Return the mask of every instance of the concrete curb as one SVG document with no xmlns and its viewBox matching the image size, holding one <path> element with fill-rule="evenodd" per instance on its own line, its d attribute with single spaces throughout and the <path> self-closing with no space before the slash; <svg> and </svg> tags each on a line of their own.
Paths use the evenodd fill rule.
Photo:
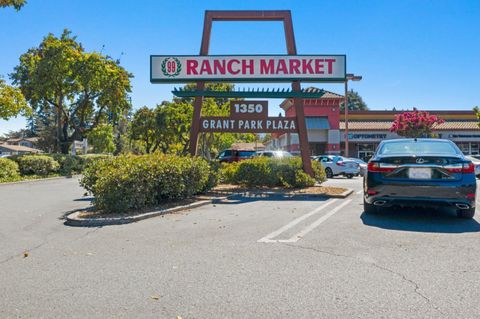
<svg viewBox="0 0 480 319">
<path fill-rule="evenodd" d="M 288 194 L 284 192 L 252 191 L 250 192 L 234 193 L 227 196 L 216 197 L 206 200 L 202 200 L 186 205 L 177 206 L 172 208 L 150 212 L 134 216 L 94 218 L 80 218 L 79 216 L 84 210 L 79 210 L 65 216 L 65 225 L 79 227 L 96 227 L 127 224 L 158 216 L 203 206 L 213 203 L 217 201 L 226 199 L 243 194 L 249 193 L 257 195 L 284 195 L 312 197 L 327 197 L 323 194 Z M 354 192 L 352 189 L 348 189 L 341 194 L 326 196 L 332 198 L 345 198 Z"/>
<path fill-rule="evenodd" d="M 347 190 L 340 194 L 332 195 L 331 195 L 328 197 L 335 198 L 345 198 L 352 194 L 355 191 L 352 189 L 347 189 Z"/>
<path fill-rule="evenodd" d="M 70 214 L 65 217 L 65 225 L 71 226 L 84 227 L 96 227 L 112 225 L 119 225 L 131 223 L 146 219 L 151 218 L 162 215 L 176 212 L 189 209 L 200 207 L 211 203 L 216 200 L 226 199 L 228 196 L 224 197 L 219 197 L 207 200 L 203 200 L 186 205 L 177 206 L 172 208 L 150 212 L 134 216 L 116 217 L 108 218 L 110 217 L 98 218 L 80 218 L 79 216 L 84 210 L 75 212 Z"/>
<path fill-rule="evenodd" d="M 43 178 L 27 180 L 18 181 L 14 182 L 10 182 L 0 183 L 0 186 L 9 185 L 22 184 L 36 182 L 47 181 L 54 180 L 67 179 L 78 178 L 82 176 L 79 174 L 76 175 L 68 176 L 61 176 L 55 177 Z"/>
</svg>

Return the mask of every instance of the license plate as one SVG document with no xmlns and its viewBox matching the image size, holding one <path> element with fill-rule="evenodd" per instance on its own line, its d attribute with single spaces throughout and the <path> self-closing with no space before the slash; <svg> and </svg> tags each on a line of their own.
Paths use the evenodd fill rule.
<svg viewBox="0 0 480 319">
<path fill-rule="evenodd" d="M 432 172 L 430 168 L 409 168 L 408 173 L 410 179 L 431 179 Z"/>
</svg>

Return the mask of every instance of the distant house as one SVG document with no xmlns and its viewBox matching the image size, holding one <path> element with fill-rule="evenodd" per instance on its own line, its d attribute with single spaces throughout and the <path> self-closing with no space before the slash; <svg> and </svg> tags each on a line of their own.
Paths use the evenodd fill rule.
<svg viewBox="0 0 480 319">
<path fill-rule="evenodd" d="M 32 154 L 41 153 L 41 151 L 40 150 L 25 146 L 19 145 L 0 144 L 0 156 L 4 155 L 9 156 L 9 155 L 13 155 Z"/>
<path fill-rule="evenodd" d="M 265 150 L 265 148 L 264 144 L 260 143 L 233 143 L 231 147 L 232 149 L 251 150 L 260 151 Z"/>
<path fill-rule="evenodd" d="M 23 146 L 30 148 L 35 148 L 37 143 L 38 143 L 39 139 L 38 137 L 34 137 L 26 138 L 22 137 L 24 138 L 12 138 L 7 140 L 6 143 L 6 144 L 10 145 L 14 145 Z"/>
</svg>

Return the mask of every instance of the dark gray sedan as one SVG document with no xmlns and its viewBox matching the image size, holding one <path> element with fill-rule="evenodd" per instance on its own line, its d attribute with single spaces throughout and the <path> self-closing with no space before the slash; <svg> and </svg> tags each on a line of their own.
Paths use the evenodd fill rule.
<svg viewBox="0 0 480 319">
<path fill-rule="evenodd" d="M 464 218 L 473 218 L 475 213 L 476 181 L 473 163 L 467 159 L 454 143 L 448 140 L 438 139 L 398 139 L 382 141 L 377 149 L 376 153 L 368 163 L 368 170 L 364 180 L 364 212 L 370 213 L 379 211 L 381 207 L 404 206 L 451 206 L 455 208 L 459 217 Z"/>
</svg>

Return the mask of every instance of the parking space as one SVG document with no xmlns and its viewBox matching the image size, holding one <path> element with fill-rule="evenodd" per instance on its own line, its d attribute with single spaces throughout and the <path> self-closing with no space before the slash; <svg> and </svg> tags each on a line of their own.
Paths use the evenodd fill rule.
<svg viewBox="0 0 480 319">
<path fill-rule="evenodd" d="M 72 228 L 63 225 L 60 219 L 64 207 L 71 209 L 87 205 L 73 180 L 29 185 L 29 197 L 34 200 L 48 189 L 56 194 L 52 198 L 41 200 L 38 208 L 25 206 L 22 202 L 10 202 L 2 211 L 4 221 L 1 226 L 2 250 L 0 272 L 0 317 L 81 317 L 222 318 L 310 318 L 378 317 L 393 318 L 476 318 L 480 312 L 480 282 L 478 261 L 480 257 L 480 227 L 478 216 L 473 220 L 460 220 L 449 211 L 411 210 L 395 210 L 373 215 L 365 215 L 362 208 L 361 178 L 333 178 L 325 184 L 353 188 L 356 192 L 346 199 L 290 198 L 280 196 L 236 197 L 189 211 L 151 219 L 128 225 L 97 228 Z M 17 198 L 22 188 L 1 186 L 0 197 Z M 28 258 L 23 256 L 24 250 L 29 251 Z"/>
</svg>

